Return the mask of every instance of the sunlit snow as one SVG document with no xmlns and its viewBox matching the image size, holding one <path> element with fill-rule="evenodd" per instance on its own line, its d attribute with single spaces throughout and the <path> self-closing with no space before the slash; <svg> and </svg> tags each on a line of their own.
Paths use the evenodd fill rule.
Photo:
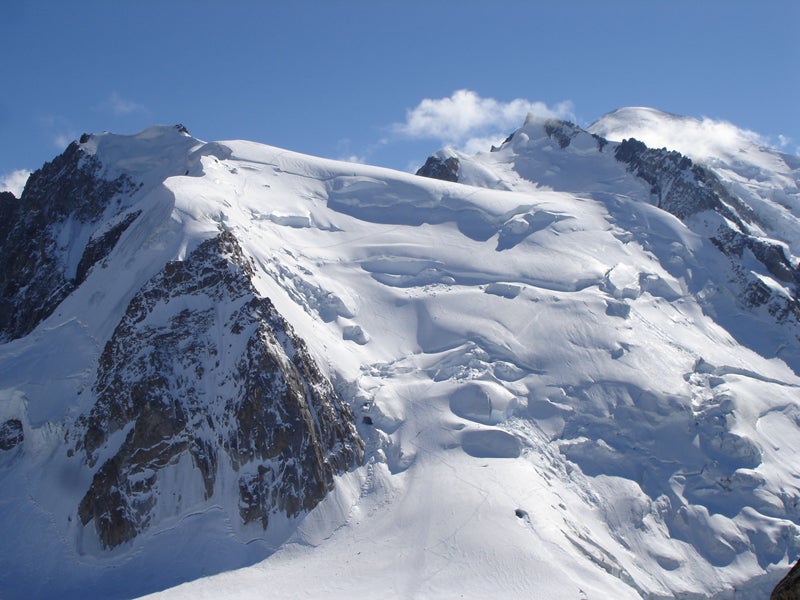
<svg viewBox="0 0 800 600">
<path fill-rule="evenodd" d="M 777 353 L 760 355 L 743 344 L 709 310 L 699 282 L 713 281 L 723 256 L 682 222 L 648 202 L 648 187 L 584 132 L 563 152 L 533 118 L 499 152 L 460 157 L 464 184 L 444 182 L 365 165 L 324 160 L 245 141 L 200 142 L 169 128 L 151 128 L 136 136 L 95 135 L 87 145 L 111 172 L 127 172 L 145 184 L 133 201 L 143 210 L 106 261 L 28 337 L 0 346 L 0 416 L 20 418 L 36 444 L 1 468 L 0 527 L 5 538 L 0 588 L 16 595 L 102 596 L 113 597 L 167 590 L 162 598 L 454 598 L 624 598 L 727 595 L 737 588 L 759 598 L 800 554 L 798 458 L 800 454 L 800 378 Z M 258 288 L 290 322 L 357 414 L 368 453 L 367 464 L 339 478 L 333 491 L 312 513 L 264 532 L 224 511 L 231 498 L 187 498 L 182 514 L 168 515 L 140 538 L 112 552 L 102 550 L 74 514 L 89 475 L 64 454 L 64 431 L 86 406 L 97 357 L 133 294 L 169 260 L 179 259 L 221 229 L 233 231 L 256 266 Z M 750 186 L 754 209 L 765 214 L 765 232 L 794 248 L 799 238 L 796 186 L 766 197 L 756 182 L 788 177 L 786 169 L 747 175 L 724 154 L 716 164 L 734 185 Z M 191 463 L 174 465 L 174 478 L 193 478 Z M 781 326 L 767 324 L 760 335 L 771 337 Z"/>
</svg>

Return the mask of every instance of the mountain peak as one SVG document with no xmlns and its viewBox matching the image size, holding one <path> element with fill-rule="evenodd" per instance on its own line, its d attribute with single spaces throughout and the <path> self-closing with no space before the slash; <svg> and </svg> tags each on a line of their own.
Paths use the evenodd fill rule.
<svg viewBox="0 0 800 600">
<path fill-rule="evenodd" d="M 690 119 L 690 118 L 651 107 L 639 106 L 631 106 L 627 107 L 621 107 L 611 111 L 603 115 L 586 129 L 594 129 L 595 123 L 607 122 L 613 120 L 629 122 L 640 122 L 658 120 L 668 120 L 673 119 L 677 120 Z"/>
<path fill-rule="evenodd" d="M 667 132 L 699 126 L 701 122 L 694 118 L 682 116 L 649 107 L 636 106 L 619 108 L 605 114 L 587 127 L 588 131 L 604 137 L 612 141 L 621 141 L 626 138 L 633 137 L 645 142 L 651 147 L 662 147 L 655 142 L 660 134 L 665 141 L 672 142 L 672 137 L 666 137 Z M 678 149 L 672 144 L 662 144 L 671 149 Z"/>
</svg>

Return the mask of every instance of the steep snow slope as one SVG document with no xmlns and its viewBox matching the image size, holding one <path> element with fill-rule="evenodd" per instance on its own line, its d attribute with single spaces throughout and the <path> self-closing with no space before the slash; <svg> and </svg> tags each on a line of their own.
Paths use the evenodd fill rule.
<svg viewBox="0 0 800 600">
<path fill-rule="evenodd" d="M 0 455 L 0 526 L 5 533 L 0 588 L 5 596 L 135 595 L 264 559 L 248 568 L 208 577 L 165 592 L 163 597 L 352 597 L 363 593 L 388 598 L 504 597 L 533 598 L 746 597 L 764 595 L 800 553 L 797 460 L 800 453 L 800 379 L 788 364 L 799 355 L 793 320 L 780 322 L 761 306 L 736 305 L 742 287 L 729 281 L 732 259 L 711 242 L 705 230 L 654 205 L 650 183 L 613 155 L 617 145 L 563 124 L 530 121 L 498 151 L 472 158 L 457 154 L 459 183 L 439 181 L 372 167 L 325 160 L 238 140 L 204 144 L 170 128 L 154 128 L 135 136 L 92 135 L 82 145 L 112 180 L 123 173 L 142 185 L 129 202 L 141 211 L 107 256 L 31 334 L 0 346 L 0 422 L 20 422 L 25 438 Z M 256 297 L 269 299 L 356 417 L 359 436 L 366 442 L 364 465 L 335 475 L 333 489 L 312 510 L 244 524 L 233 470 L 222 470 L 214 494 L 203 494 L 203 470 L 187 457 L 159 481 L 158 508 L 135 538 L 107 550 L 78 508 L 101 463 L 66 454 L 98 398 L 103 353 L 135 299 L 167 272 L 193 264 L 195 252 L 222 232 L 237 242 Z M 205 299 L 180 293 L 147 314 L 153 325 L 167 323 L 167 316 L 208 310 Z M 719 313 L 738 306 L 742 330 L 785 344 L 782 351 L 756 353 Z M 109 456 L 124 446 L 121 432 L 104 447 Z M 755 258 L 748 271 L 775 282 Z M 232 304 L 210 322 L 226 323 Z M 170 494 L 190 494 L 187 501 L 163 501 Z M 198 363 L 208 372 L 217 368 L 210 357 Z M 17 439 L 14 424 L 3 439 Z"/>
</svg>

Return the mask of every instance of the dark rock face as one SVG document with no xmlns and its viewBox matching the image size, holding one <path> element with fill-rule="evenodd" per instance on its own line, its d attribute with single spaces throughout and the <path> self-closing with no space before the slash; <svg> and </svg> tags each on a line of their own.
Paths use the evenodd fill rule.
<svg viewBox="0 0 800 600">
<path fill-rule="evenodd" d="M 574 137 L 578 135 L 582 130 L 574 124 L 568 121 L 563 121 L 555 119 L 548 119 L 544 125 L 545 132 L 548 137 L 557 141 L 561 149 L 568 147 Z"/>
<path fill-rule="evenodd" d="M 0 451 L 6 451 L 11 450 L 23 442 L 24 436 L 23 427 L 21 421 L 14 419 L 10 419 L 1 424 L 0 425 Z"/>
<path fill-rule="evenodd" d="M 632 138 L 620 143 L 615 150 L 615 158 L 628 165 L 628 170 L 651 184 L 651 192 L 657 199 L 659 207 L 684 220 L 690 216 L 707 210 L 711 210 L 734 222 L 737 226 L 744 227 L 743 223 L 751 223 L 757 220 L 752 210 L 729 192 L 714 174 L 695 164 L 687 157 L 675 151 L 648 148 L 645 144 Z"/>
<path fill-rule="evenodd" d="M 585 133 L 583 129 L 570 121 L 555 119 L 548 119 L 544 124 L 544 130 L 548 138 L 555 140 L 561 149 L 567 148 L 575 137 L 582 133 Z M 597 145 L 598 151 L 602 152 L 604 148 L 609 143 L 606 139 L 594 134 L 591 134 Z M 511 135 L 503 144 L 511 140 Z"/>
<path fill-rule="evenodd" d="M 800 600 L 800 561 L 798 561 L 787 574 L 778 584 L 771 593 L 770 600 Z"/>
<path fill-rule="evenodd" d="M 678 152 L 672 151 L 650 149 L 643 143 L 635 139 L 626 139 L 615 149 L 615 158 L 628 165 L 628 170 L 651 185 L 651 192 L 657 199 L 658 206 L 683 220 L 692 215 L 707 210 L 714 210 L 740 224 L 739 218 L 727 207 L 723 205 L 718 195 L 711 189 L 704 187 L 691 160 Z"/>
<path fill-rule="evenodd" d="M 83 525 L 92 521 L 104 546 L 113 547 L 134 538 L 162 515 L 181 510 L 176 496 L 191 496 L 192 491 L 172 482 L 169 495 L 160 476 L 170 468 L 192 465 L 186 486 L 200 488 L 206 500 L 214 495 L 220 469 L 236 475 L 240 519 L 267 527 L 271 515 L 278 513 L 293 517 L 316 506 L 333 486 L 333 476 L 358 464 L 363 458 L 363 443 L 356 432 L 353 415 L 318 368 L 303 343 L 267 298 L 259 297 L 251 281 L 254 272 L 232 233 L 224 233 L 203 243 L 183 261 L 169 262 L 132 300 L 100 358 L 95 389 L 97 399 L 93 409 L 78 420 L 73 448 L 93 467 L 102 456 L 113 455 L 102 463 L 78 508 Z M 114 447 L 114 433 L 125 432 L 120 446 Z"/>
<path fill-rule="evenodd" d="M 97 244 L 81 261 L 81 278 L 67 272 L 66 258 L 67 250 L 59 245 L 59 232 L 68 226 L 98 224 L 114 200 L 133 192 L 138 188 L 127 176 L 120 176 L 110 182 L 100 176 L 101 164 L 73 142 L 64 153 L 31 175 L 19 200 L 7 193 L 0 198 L 0 342 L 15 339 L 32 331 L 79 283 L 91 266 L 103 258 L 112 247 L 111 236 L 102 244 Z M 114 243 L 125 228 L 115 234 Z M 129 225 L 132 220 L 122 220 Z"/>
<path fill-rule="evenodd" d="M 458 175 L 460 164 L 458 158 L 452 157 L 443 160 L 435 156 L 429 156 L 425 163 L 416 173 L 416 175 L 453 182 L 458 182 Z"/>
<path fill-rule="evenodd" d="M 490 152 L 495 152 L 499 151 L 507 144 L 512 141 L 512 140 L 514 136 L 514 132 L 513 132 L 507 136 L 500 145 L 501 146 L 496 146 L 492 145 L 490 149 Z"/>
<path fill-rule="evenodd" d="M 736 278 L 744 288 L 743 298 L 748 306 L 754 307 L 765 306 L 770 314 L 779 322 L 783 322 L 790 318 L 800 323 L 800 269 L 789 261 L 782 247 L 759 238 L 747 235 L 730 228 L 720 228 L 717 233 L 711 240 L 724 254 L 732 259 L 732 268 Z M 756 259 L 764 265 L 769 273 L 793 291 L 792 297 L 777 294 L 761 280 L 755 277 L 735 259 L 742 259 L 745 251 L 749 251 Z"/>
<path fill-rule="evenodd" d="M 141 213 L 141 211 L 134 211 L 123 216 L 123 218 L 106 230 L 98 233 L 97 235 L 90 238 L 85 248 L 78 265 L 74 279 L 74 284 L 79 285 L 84 281 L 90 269 L 108 255 L 124 232 Z"/>
</svg>

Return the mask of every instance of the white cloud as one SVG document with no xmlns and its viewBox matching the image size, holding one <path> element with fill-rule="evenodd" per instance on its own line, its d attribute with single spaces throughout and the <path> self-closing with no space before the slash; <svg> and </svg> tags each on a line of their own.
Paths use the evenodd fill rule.
<svg viewBox="0 0 800 600">
<path fill-rule="evenodd" d="M 520 127 L 528 115 L 566 119 L 574 119 L 572 102 L 562 102 L 550 107 L 543 103 L 518 98 L 508 102 L 502 102 L 492 98 L 483 98 L 471 90 L 462 89 L 454 92 L 450 97 L 434 99 L 426 98 L 414 108 L 407 111 L 405 123 L 394 123 L 391 130 L 400 136 L 419 139 L 436 139 L 445 144 L 455 146 L 468 151 L 478 149 L 488 150 L 490 145 L 505 138 L 510 130 Z"/>
<path fill-rule="evenodd" d="M 366 160 L 364 156 L 360 156 L 355 154 L 351 154 L 349 155 L 345 155 L 338 158 L 340 160 L 346 162 L 364 164 L 366 164 Z"/>
<path fill-rule="evenodd" d="M 475 154 L 479 152 L 486 152 L 493 146 L 500 146 L 504 140 L 508 137 L 508 133 L 498 133 L 497 134 L 488 136 L 474 137 L 468 139 L 460 145 L 459 149 L 466 154 Z M 518 125 L 521 126 L 522 122 Z"/>
<path fill-rule="evenodd" d="M 78 137 L 74 124 L 67 118 L 56 114 L 47 114 L 39 117 L 38 120 L 44 134 L 52 140 L 53 147 L 60 151 L 62 151 L 74 140 Z"/>
<path fill-rule="evenodd" d="M 53 145 L 60 150 L 64 150 L 70 143 L 76 139 L 77 135 L 74 133 L 59 133 L 54 136 L 53 141 Z"/>
<path fill-rule="evenodd" d="M 738 127 L 729 122 L 704 117 L 701 119 L 679 116 L 647 108 L 634 107 L 619 110 L 604 117 L 589 129 L 614 141 L 632 137 L 640 140 L 652 148 L 666 148 L 672 150 L 676 150 L 696 160 L 703 160 L 725 157 L 736 161 L 742 152 L 753 151 L 754 146 L 773 146 L 769 139 L 753 131 Z"/>
<path fill-rule="evenodd" d="M 760 145 L 770 145 L 768 140 L 756 132 L 738 127 L 729 122 L 713 120 L 707 117 L 703 117 L 702 120 L 693 127 L 688 128 L 689 135 L 693 137 L 695 142 L 700 143 L 703 139 L 708 140 L 709 147 L 709 153 L 715 145 L 725 148 L 731 148 L 737 146 L 743 147 L 748 141 Z"/>
<path fill-rule="evenodd" d="M 16 197 L 20 197 L 20 196 L 28 179 L 32 172 L 25 169 L 19 169 L 8 174 L 0 175 L 0 191 L 8 191 L 13 193 Z"/>
<path fill-rule="evenodd" d="M 785 153 L 789 153 L 794 152 L 795 155 L 800 156 L 800 146 L 793 148 L 794 144 L 794 139 L 790 137 L 786 136 L 782 134 L 778 134 L 777 138 L 776 145 L 778 149 Z"/>
<path fill-rule="evenodd" d="M 101 104 L 100 107 L 105 110 L 109 111 L 118 116 L 122 116 L 137 112 L 141 112 L 145 111 L 145 107 L 143 105 L 123 97 L 116 91 L 110 94 Z"/>
<path fill-rule="evenodd" d="M 351 148 L 352 140 L 348 138 L 342 138 L 337 141 L 336 146 L 336 152 L 335 156 L 337 160 L 355 163 L 365 164 L 367 159 L 367 153 L 366 151 L 360 154 L 353 152 Z"/>
</svg>

